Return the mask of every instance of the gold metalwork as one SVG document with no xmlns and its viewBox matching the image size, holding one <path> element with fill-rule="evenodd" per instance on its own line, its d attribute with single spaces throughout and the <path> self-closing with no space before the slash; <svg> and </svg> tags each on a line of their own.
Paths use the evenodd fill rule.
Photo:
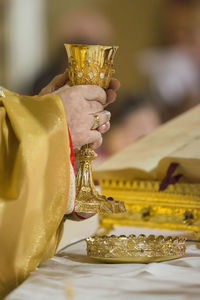
<svg viewBox="0 0 200 300">
<path fill-rule="evenodd" d="M 100 221 L 99 228 L 104 230 L 103 234 L 107 234 L 116 226 L 129 226 L 158 229 L 182 231 L 191 233 L 200 232 L 200 184 L 177 183 L 176 185 L 170 185 L 165 191 L 159 192 L 160 181 L 135 181 L 118 179 L 100 180 L 100 186 L 102 191 L 105 195 L 109 195 L 119 201 L 123 200 L 126 206 L 127 213 L 120 215 L 106 216 L 100 217 Z"/>
<path fill-rule="evenodd" d="M 68 56 L 69 62 L 69 76 L 71 85 L 83 85 L 88 84 L 93 85 L 97 85 L 105 89 L 109 88 L 108 87 L 114 71 L 113 67 L 114 57 L 118 48 L 117 46 L 86 45 L 65 44 Z"/>
<path fill-rule="evenodd" d="M 77 175 L 76 207 L 76 211 L 83 212 L 99 213 L 104 214 L 119 213 L 124 211 L 124 205 L 122 201 L 114 201 L 111 197 L 107 198 L 106 196 L 100 195 L 97 192 L 92 179 L 92 172 L 91 161 L 95 159 L 97 155 L 88 145 L 84 145 L 81 149 L 76 155 L 76 157 L 80 162 L 80 166 Z"/>
<path fill-rule="evenodd" d="M 94 115 L 94 120 L 95 118 L 94 123 L 92 127 L 91 130 L 95 130 L 99 127 L 100 117 L 98 115 Z"/>
<path fill-rule="evenodd" d="M 194 216 L 192 212 L 188 210 L 187 209 L 184 213 L 183 218 L 183 222 L 188 225 L 192 225 L 194 221 Z"/>
<path fill-rule="evenodd" d="M 86 240 L 87 244 L 87 256 L 106 262 L 114 263 L 119 262 L 123 263 L 126 262 L 148 263 L 156 261 L 164 261 L 173 259 L 181 257 L 185 255 L 186 246 L 185 242 L 185 238 L 177 237 L 169 237 L 160 236 L 156 237 L 153 235 L 146 236 L 141 234 L 137 237 L 134 235 L 124 236 L 126 235 L 119 236 L 111 235 L 113 236 L 91 237 Z"/>
<path fill-rule="evenodd" d="M 141 216 L 143 220 L 148 221 L 150 219 L 151 213 L 151 208 L 149 207 L 147 208 L 142 208 L 141 212 Z"/>
<path fill-rule="evenodd" d="M 193 238 L 196 240 L 200 240 L 200 231 L 196 232 L 193 233 Z M 200 243 L 196 243 L 196 247 L 200 249 Z"/>
<path fill-rule="evenodd" d="M 113 60 L 118 47 L 112 46 L 90 45 L 64 44 L 68 53 L 69 65 L 69 77 L 71 85 L 83 85 L 88 84 L 93 85 L 97 85 L 107 90 L 113 73 Z M 85 212 L 105 214 L 117 213 L 126 211 L 123 202 L 115 201 L 112 199 L 98 194 L 94 185 L 92 178 L 92 172 L 91 161 L 97 157 L 96 153 L 87 145 L 81 148 L 81 150 L 77 153 L 76 157 L 80 162 L 80 167 L 77 173 L 77 185 L 76 206 L 75 208 L 77 212 Z"/>
</svg>

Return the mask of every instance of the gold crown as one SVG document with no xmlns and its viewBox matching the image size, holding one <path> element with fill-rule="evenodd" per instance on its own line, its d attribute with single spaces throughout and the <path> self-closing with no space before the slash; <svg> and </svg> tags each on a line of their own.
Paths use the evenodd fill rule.
<svg viewBox="0 0 200 300">
<path fill-rule="evenodd" d="M 101 237 L 97 236 L 91 237 L 86 240 L 87 244 L 87 255 L 93 258 L 107 262 L 134 262 L 147 263 L 155 261 L 162 261 L 169 260 L 181 257 L 185 255 L 186 246 L 185 243 L 185 238 L 179 237 L 172 237 L 156 236 L 152 235 L 146 236 L 142 234 L 137 237 L 134 235 L 124 236 L 126 235 L 117 236 L 113 235 L 109 236 L 103 236 Z"/>
<path fill-rule="evenodd" d="M 84 84 L 97 85 L 105 89 L 107 89 L 109 85 L 113 72 L 114 74 L 113 63 L 115 54 L 118 48 L 117 46 L 88 45 L 70 44 L 64 44 L 68 54 L 69 64 L 69 68 L 68 72 L 70 80 L 71 85 L 80 85 Z"/>
</svg>

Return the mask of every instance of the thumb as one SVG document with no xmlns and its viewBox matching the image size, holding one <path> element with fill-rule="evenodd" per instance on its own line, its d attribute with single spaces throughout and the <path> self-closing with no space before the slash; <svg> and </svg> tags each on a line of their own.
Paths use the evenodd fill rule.
<svg viewBox="0 0 200 300">
<path fill-rule="evenodd" d="M 54 92 L 63 86 L 68 82 L 68 72 L 67 70 L 62 74 L 58 75 L 53 78 L 47 86 L 42 89 L 39 95 L 41 96 L 47 94 L 53 93 Z"/>
</svg>

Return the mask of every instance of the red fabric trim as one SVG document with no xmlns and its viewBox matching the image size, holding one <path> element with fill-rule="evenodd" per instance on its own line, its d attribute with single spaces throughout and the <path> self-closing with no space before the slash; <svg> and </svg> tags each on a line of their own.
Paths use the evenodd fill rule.
<svg viewBox="0 0 200 300">
<path fill-rule="evenodd" d="M 76 178 L 76 174 L 75 163 L 75 159 L 73 147 L 71 136 L 69 129 L 68 127 L 69 140 L 70 148 L 70 159 L 74 172 L 75 180 Z M 75 181 L 75 193 L 76 191 L 76 179 Z M 75 210 L 75 201 L 74 204 L 73 213 Z"/>
<path fill-rule="evenodd" d="M 71 137 L 69 129 L 68 130 L 69 137 L 70 147 L 70 151 L 71 149 L 70 154 L 70 159 L 74 170 L 74 174 L 76 175 L 75 164 L 75 160 L 73 146 Z"/>
<path fill-rule="evenodd" d="M 90 213 L 86 213 L 82 212 L 84 213 L 79 213 L 75 212 L 76 216 L 81 220 L 84 220 L 89 218 L 95 215 L 96 214 Z"/>
<path fill-rule="evenodd" d="M 75 212 L 76 215 L 79 219 L 84 220 L 88 218 L 86 217 L 80 216 L 79 214 Z"/>
</svg>

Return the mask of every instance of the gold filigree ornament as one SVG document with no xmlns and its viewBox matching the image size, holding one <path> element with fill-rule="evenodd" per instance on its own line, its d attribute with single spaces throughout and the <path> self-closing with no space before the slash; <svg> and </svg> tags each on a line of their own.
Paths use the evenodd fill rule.
<svg viewBox="0 0 200 300">
<path fill-rule="evenodd" d="M 71 85 L 97 85 L 105 89 L 109 87 L 110 81 L 114 72 L 113 65 L 114 57 L 118 47 L 114 46 L 88 45 L 65 44 L 68 56 L 69 64 L 68 72 Z M 77 173 L 77 177 L 76 203 L 75 210 L 78 212 L 83 212 L 104 214 L 108 214 L 126 212 L 123 201 L 116 201 L 111 198 L 101 195 L 97 192 L 93 182 L 91 162 L 97 157 L 96 153 L 87 145 L 85 145 L 77 152 L 76 157 L 80 162 L 80 167 Z"/>
<path fill-rule="evenodd" d="M 160 181 L 140 180 L 132 180 L 116 179 L 112 177 L 108 179 L 101 179 L 100 182 L 101 191 L 106 195 L 108 195 L 114 198 L 118 201 L 123 200 L 126 206 L 127 213 L 119 215 L 101 216 L 99 223 L 99 231 L 103 232 L 104 235 L 108 235 L 112 229 L 118 226 L 127 226 L 167 230 L 172 230 L 190 233 L 194 239 L 200 239 L 200 234 L 198 237 L 197 233 L 200 232 L 200 183 L 177 183 L 174 185 L 170 185 L 163 191 L 159 191 Z"/>
<path fill-rule="evenodd" d="M 174 259 L 179 258 L 185 255 L 186 247 L 186 242 L 185 238 L 177 237 L 172 237 L 156 236 L 152 235 L 146 236 L 142 234 L 137 237 L 134 235 L 124 236 L 126 235 L 116 236 L 114 235 L 110 236 L 106 236 L 98 237 L 100 236 L 91 237 L 86 239 L 87 245 L 87 255 L 92 258 L 98 259 L 99 261 L 111 263 L 143 263 L 158 262 L 170 260 Z"/>
<path fill-rule="evenodd" d="M 114 60 L 115 55 L 118 48 L 117 46 L 88 45 L 70 44 L 65 44 L 68 56 L 69 64 L 69 69 L 68 73 L 69 75 L 71 85 L 83 85 L 87 84 L 92 85 L 97 85 L 105 89 L 108 89 L 110 81 L 114 72 L 113 66 Z"/>
</svg>

